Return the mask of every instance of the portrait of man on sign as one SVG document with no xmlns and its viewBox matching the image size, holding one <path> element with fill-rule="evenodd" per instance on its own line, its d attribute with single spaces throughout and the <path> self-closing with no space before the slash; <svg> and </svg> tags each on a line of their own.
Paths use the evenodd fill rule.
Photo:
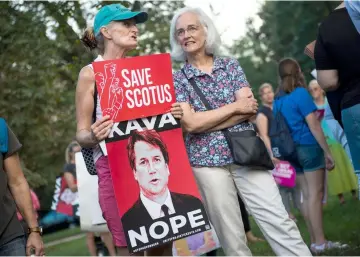
<svg viewBox="0 0 360 257">
<path fill-rule="evenodd" d="M 159 133 L 154 130 L 146 130 L 142 131 L 136 131 L 129 137 L 127 146 L 129 163 L 134 175 L 134 179 L 138 182 L 140 193 L 139 198 L 129 210 L 122 216 L 122 222 L 128 226 L 131 224 L 138 223 L 138 218 L 144 222 L 148 221 L 151 225 L 152 220 L 177 214 L 185 214 L 194 210 L 203 208 L 200 200 L 194 196 L 172 192 L 169 190 L 168 185 L 170 173 L 169 166 L 169 154 L 166 146 Z"/>
</svg>

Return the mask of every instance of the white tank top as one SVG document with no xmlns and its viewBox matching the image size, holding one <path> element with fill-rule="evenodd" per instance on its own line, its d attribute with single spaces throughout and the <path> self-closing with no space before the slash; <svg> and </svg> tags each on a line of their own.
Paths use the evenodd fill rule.
<svg viewBox="0 0 360 257">
<path fill-rule="evenodd" d="M 95 163 L 96 163 L 98 159 L 102 156 L 103 156 L 103 154 L 99 145 L 98 143 L 93 149 L 93 158 Z M 101 111 L 99 95 L 97 93 L 96 110 L 96 120 L 98 120 L 102 118 L 102 111 Z M 104 61 L 104 60 L 101 55 L 97 55 L 99 56 L 94 60 L 94 62 L 99 61 Z M 92 64 L 90 64 L 86 66 L 90 68 L 93 70 L 93 68 Z"/>
</svg>

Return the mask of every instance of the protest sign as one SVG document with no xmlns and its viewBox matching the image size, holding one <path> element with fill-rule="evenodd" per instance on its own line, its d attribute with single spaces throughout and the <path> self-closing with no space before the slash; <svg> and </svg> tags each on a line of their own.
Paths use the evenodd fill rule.
<svg viewBox="0 0 360 257">
<path fill-rule="evenodd" d="M 61 184 L 60 185 L 60 188 L 58 201 L 56 205 L 56 212 L 68 215 L 69 216 L 79 216 L 78 209 L 79 206 L 78 201 L 78 193 L 76 192 L 72 192 L 70 188 L 68 188 L 66 181 L 62 176 L 57 183 Z"/>
<path fill-rule="evenodd" d="M 109 115 L 112 120 L 116 122 L 128 120 L 136 118 L 152 116 L 164 113 L 168 111 L 175 100 L 175 93 L 173 83 L 171 64 L 171 59 L 169 54 L 156 54 L 156 55 L 133 57 L 107 61 L 93 62 L 97 90 L 103 115 Z"/>
<path fill-rule="evenodd" d="M 200 256 L 205 254 L 213 250 L 220 248 L 220 244 L 217 236 L 214 230 L 213 229 L 197 234 L 175 241 L 173 245 L 173 256 Z"/>
<path fill-rule="evenodd" d="M 106 143 L 108 155 L 116 197 L 129 249 L 132 253 L 148 249 L 210 229 L 208 218 L 201 202 L 199 193 L 192 173 L 183 141 L 180 123 L 169 112 L 161 115 L 116 123 Z"/>
<path fill-rule="evenodd" d="M 280 161 L 272 172 L 274 178 L 278 185 L 291 188 L 295 186 L 296 182 L 296 172 L 289 162 L 285 161 Z"/>
<path fill-rule="evenodd" d="M 75 154 L 76 171 L 77 177 L 77 183 L 79 198 L 80 227 L 84 231 L 99 232 L 107 232 L 109 231 L 105 221 L 103 217 L 99 202 L 98 189 L 98 177 L 90 175 L 87 170 L 83 156 L 80 151 Z"/>
<path fill-rule="evenodd" d="M 142 251 L 205 231 L 211 228 L 195 182 L 188 159 L 183 140 L 180 122 L 169 113 L 171 106 L 175 101 L 171 61 L 169 53 L 147 56 L 93 63 L 97 88 L 103 115 L 110 115 L 115 123 L 106 141 L 106 147 L 117 203 L 127 242 L 129 251 L 133 253 Z"/>
</svg>

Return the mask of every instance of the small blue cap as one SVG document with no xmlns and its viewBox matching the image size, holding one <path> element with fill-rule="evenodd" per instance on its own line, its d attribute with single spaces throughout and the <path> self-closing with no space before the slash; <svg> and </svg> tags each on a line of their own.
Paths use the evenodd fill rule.
<svg viewBox="0 0 360 257">
<path fill-rule="evenodd" d="M 101 27 L 108 25 L 111 21 L 118 21 L 125 20 L 133 18 L 135 19 L 136 23 L 142 23 L 148 20 L 148 14 L 145 12 L 133 12 L 129 9 L 120 4 L 111 4 L 105 6 L 101 8 L 97 14 L 96 14 L 94 22 L 94 32 L 96 37 L 100 32 Z"/>
</svg>

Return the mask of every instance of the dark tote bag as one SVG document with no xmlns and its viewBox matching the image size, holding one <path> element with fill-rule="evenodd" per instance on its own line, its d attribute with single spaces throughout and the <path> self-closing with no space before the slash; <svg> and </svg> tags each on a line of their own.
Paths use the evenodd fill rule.
<svg viewBox="0 0 360 257">
<path fill-rule="evenodd" d="M 251 130 L 236 132 L 231 132 L 227 129 L 221 130 L 224 134 L 228 144 L 234 160 L 234 164 L 242 166 L 251 166 L 262 167 L 268 170 L 274 170 L 274 165 L 271 159 L 264 143 L 260 137 L 258 137 L 255 131 Z M 193 78 L 188 80 L 200 98 L 204 105 L 208 110 L 213 110 L 198 86 L 196 84 Z M 182 71 L 186 77 L 183 69 Z"/>
</svg>

